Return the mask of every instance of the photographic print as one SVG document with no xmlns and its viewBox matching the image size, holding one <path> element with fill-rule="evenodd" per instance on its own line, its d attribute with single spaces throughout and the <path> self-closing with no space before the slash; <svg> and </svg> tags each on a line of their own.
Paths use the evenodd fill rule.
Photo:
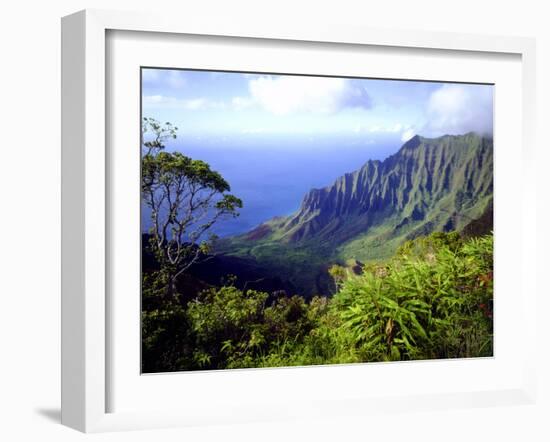
<svg viewBox="0 0 550 442">
<path fill-rule="evenodd" d="M 486 357 L 493 356 L 493 84 L 483 84 L 155 68 L 141 68 L 141 360 L 143 373 Z"/>
</svg>

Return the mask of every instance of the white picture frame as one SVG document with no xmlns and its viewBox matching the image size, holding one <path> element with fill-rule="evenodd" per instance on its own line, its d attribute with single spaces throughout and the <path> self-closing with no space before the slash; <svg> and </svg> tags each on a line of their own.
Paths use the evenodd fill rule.
<svg viewBox="0 0 550 442">
<path fill-rule="evenodd" d="M 109 230 L 107 226 L 109 195 L 106 121 L 108 117 L 106 73 L 107 60 L 106 36 L 109 31 L 130 31 L 169 34 L 248 38 L 291 42 L 332 43 L 409 49 L 422 48 L 445 51 L 467 51 L 479 54 L 488 53 L 511 54 L 521 57 L 522 92 L 521 149 L 522 165 L 521 294 L 517 306 L 524 311 L 536 303 L 535 278 L 527 277 L 531 269 L 526 257 L 535 255 L 535 189 L 533 167 L 535 144 L 534 126 L 535 92 L 535 44 L 533 39 L 408 31 L 396 32 L 340 26 L 274 24 L 241 22 L 214 22 L 194 17 L 185 18 L 93 10 L 86 10 L 63 18 L 62 25 L 62 351 L 62 423 L 84 432 L 194 425 L 222 422 L 247 422 L 329 414 L 363 414 L 375 409 L 387 411 L 478 406 L 518 403 L 533 403 L 536 391 L 534 357 L 536 323 L 523 315 L 519 320 L 527 350 L 520 356 L 523 368 L 520 384 L 511 382 L 506 388 L 483 390 L 479 389 L 460 393 L 437 392 L 424 395 L 390 395 L 383 397 L 327 398 L 309 410 L 294 407 L 290 412 L 276 407 L 261 410 L 251 401 L 238 404 L 237 413 L 209 414 L 200 409 L 192 415 L 183 411 L 162 411 L 109 412 L 108 395 L 112 387 L 108 374 L 111 358 L 107 329 L 111 320 L 107 295 Z"/>
</svg>

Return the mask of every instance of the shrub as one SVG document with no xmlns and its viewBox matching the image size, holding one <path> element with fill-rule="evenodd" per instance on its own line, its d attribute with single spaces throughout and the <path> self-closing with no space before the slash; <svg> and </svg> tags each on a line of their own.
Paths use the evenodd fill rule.
<svg viewBox="0 0 550 442">
<path fill-rule="evenodd" d="M 493 264 L 493 237 L 488 236 L 463 242 L 456 234 L 438 234 L 406 243 L 386 267 L 387 273 L 382 276 L 371 270 L 362 275 L 348 278 L 334 298 L 333 305 L 342 320 L 341 328 L 353 338 L 353 345 L 362 360 L 369 361 L 488 356 L 492 355 L 492 308 L 493 286 L 492 272 Z"/>
</svg>

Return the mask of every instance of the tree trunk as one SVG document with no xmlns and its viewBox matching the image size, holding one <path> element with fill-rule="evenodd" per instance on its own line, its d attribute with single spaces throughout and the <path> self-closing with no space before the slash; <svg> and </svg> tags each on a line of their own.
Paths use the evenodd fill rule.
<svg viewBox="0 0 550 442">
<path fill-rule="evenodd" d="M 171 272 L 168 277 L 168 282 L 167 282 L 165 298 L 169 300 L 176 300 L 177 291 L 176 288 L 176 277 Z"/>
</svg>

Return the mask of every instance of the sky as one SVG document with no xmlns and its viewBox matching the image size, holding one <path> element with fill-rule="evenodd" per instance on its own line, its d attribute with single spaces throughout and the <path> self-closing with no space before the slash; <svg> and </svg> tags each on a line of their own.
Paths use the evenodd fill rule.
<svg viewBox="0 0 550 442">
<path fill-rule="evenodd" d="M 493 102 L 493 86 L 426 82 L 216 72 L 181 70 L 142 69 L 142 116 L 173 124 L 178 127 L 176 139 L 166 141 L 166 148 L 206 162 L 230 183 L 232 193 L 243 199 L 244 205 L 238 218 L 218 223 L 213 229 L 220 237 L 247 232 L 272 217 L 289 215 L 298 209 L 303 198 L 311 189 L 327 186 L 344 174 L 358 169 L 370 159 L 381 160 L 394 153 L 415 134 L 432 137 L 448 134 L 461 134 L 473 131 L 492 136 Z M 142 213 L 143 227 L 147 229 L 149 213 L 145 209 Z"/>
<path fill-rule="evenodd" d="M 428 137 L 435 137 L 446 134 L 460 134 L 472 131 L 492 135 L 493 125 L 493 86 L 485 85 L 408 81 L 236 73 L 180 70 L 142 69 L 142 99 L 143 115 L 172 122 L 177 126 L 179 138 L 220 145 L 235 144 L 257 148 L 261 144 L 271 144 L 276 139 L 281 150 L 290 143 L 294 149 L 298 139 L 305 144 L 312 142 L 320 146 L 325 141 L 341 140 L 351 145 L 369 146 L 378 142 L 391 140 L 400 145 L 416 134 Z"/>
</svg>

